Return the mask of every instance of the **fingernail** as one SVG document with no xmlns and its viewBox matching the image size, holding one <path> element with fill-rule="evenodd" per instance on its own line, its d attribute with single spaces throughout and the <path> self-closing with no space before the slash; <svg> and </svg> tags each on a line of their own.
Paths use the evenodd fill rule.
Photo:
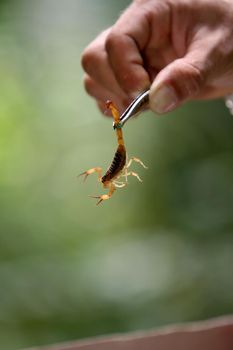
<svg viewBox="0 0 233 350">
<path fill-rule="evenodd" d="M 162 85 L 151 92 L 150 101 L 150 105 L 151 109 L 160 114 L 161 113 L 165 113 L 170 111 L 174 109 L 178 104 L 178 98 L 176 93 L 174 89 L 170 86 L 166 85 Z"/>
</svg>

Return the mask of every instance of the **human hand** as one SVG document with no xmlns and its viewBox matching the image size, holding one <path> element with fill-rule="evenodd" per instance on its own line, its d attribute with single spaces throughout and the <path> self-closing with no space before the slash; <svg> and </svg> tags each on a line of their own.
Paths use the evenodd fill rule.
<svg viewBox="0 0 233 350">
<path fill-rule="evenodd" d="M 122 111 L 136 95 L 151 86 L 150 97 L 150 108 L 157 113 L 165 113 L 174 109 L 187 100 L 216 98 L 224 96 L 233 92 L 233 0 L 134 0 L 113 26 L 102 33 L 85 49 L 82 59 L 83 68 L 86 72 L 84 82 L 87 92 L 96 99 L 101 110 L 105 110 L 105 101 L 112 98 Z"/>
</svg>

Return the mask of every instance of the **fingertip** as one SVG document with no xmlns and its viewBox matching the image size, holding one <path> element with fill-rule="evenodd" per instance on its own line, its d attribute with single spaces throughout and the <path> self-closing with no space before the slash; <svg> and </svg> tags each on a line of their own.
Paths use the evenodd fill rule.
<svg viewBox="0 0 233 350">
<path fill-rule="evenodd" d="M 200 70 L 191 62 L 185 57 L 184 58 L 175 60 L 163 69 L 157 76 L 151 86 L 150 93 L 150 107 L 155 113 L 161 114 L 169 112 L 173 110 L 179 106 L 183 103 L 188 100 L 194 99 L 198 95 L 202 88 L 204 84 L 205 80 Z"/>
<path fill-rule="evenodd" d="M 150 92 L 150 94 L 149 103 L 151 110 L 158 114 L 162 114 L 167 113 L 173 110 L 178 106 L 180 102 L 176 92 L 174 88 L 170 85 L 166 84 L 162 84 L 158 86 L 153 86 L 153 83 Z"/>
<path fill-rule="evenodd" d="M 94 82 L 89 75 L 85 74 L 83 78 L 83 82 L 85 90 L 89 95 L 92 95 L 93 85 L 94 87 Z"/>
</svg>

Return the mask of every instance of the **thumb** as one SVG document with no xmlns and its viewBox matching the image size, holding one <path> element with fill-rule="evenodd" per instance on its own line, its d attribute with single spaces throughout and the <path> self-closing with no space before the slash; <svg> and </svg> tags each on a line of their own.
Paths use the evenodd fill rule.
<svg viewBox="0 0 233 350">
<path fill-rule="evenodd" d="M 193 63 L 195 61 L 190 58 L 186 56 L 185 58 L 177 59 L 168 65 L 162 70 L 159 73 L 156 77 L 151 86 L 150 93 L 150 108 L 155 112 L 159 114 L 165 113 L 171 111 L 180 105 L 185 101 L 194 97 L 199 94 L 205 82 L 206 74 L 203 64 L 201 68 L 197 65 Z"/>
</svg>

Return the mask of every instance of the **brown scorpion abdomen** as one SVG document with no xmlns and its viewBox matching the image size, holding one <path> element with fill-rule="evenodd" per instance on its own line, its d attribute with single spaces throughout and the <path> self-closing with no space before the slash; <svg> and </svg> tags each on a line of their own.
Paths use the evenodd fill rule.
<svg viewBox="0 0 233 350">
<path fill-rule="evenodd" d="M 119 145 L 116 152 L 114 156 L 114 158 L 110 166 L 105 175 L 101 178 L 102 183 L 109 181 L 116 177 L 121 171 L 124 167 L 126 163 L 126 151 L 124 146 L 123 145 Z"/>
</svg>

